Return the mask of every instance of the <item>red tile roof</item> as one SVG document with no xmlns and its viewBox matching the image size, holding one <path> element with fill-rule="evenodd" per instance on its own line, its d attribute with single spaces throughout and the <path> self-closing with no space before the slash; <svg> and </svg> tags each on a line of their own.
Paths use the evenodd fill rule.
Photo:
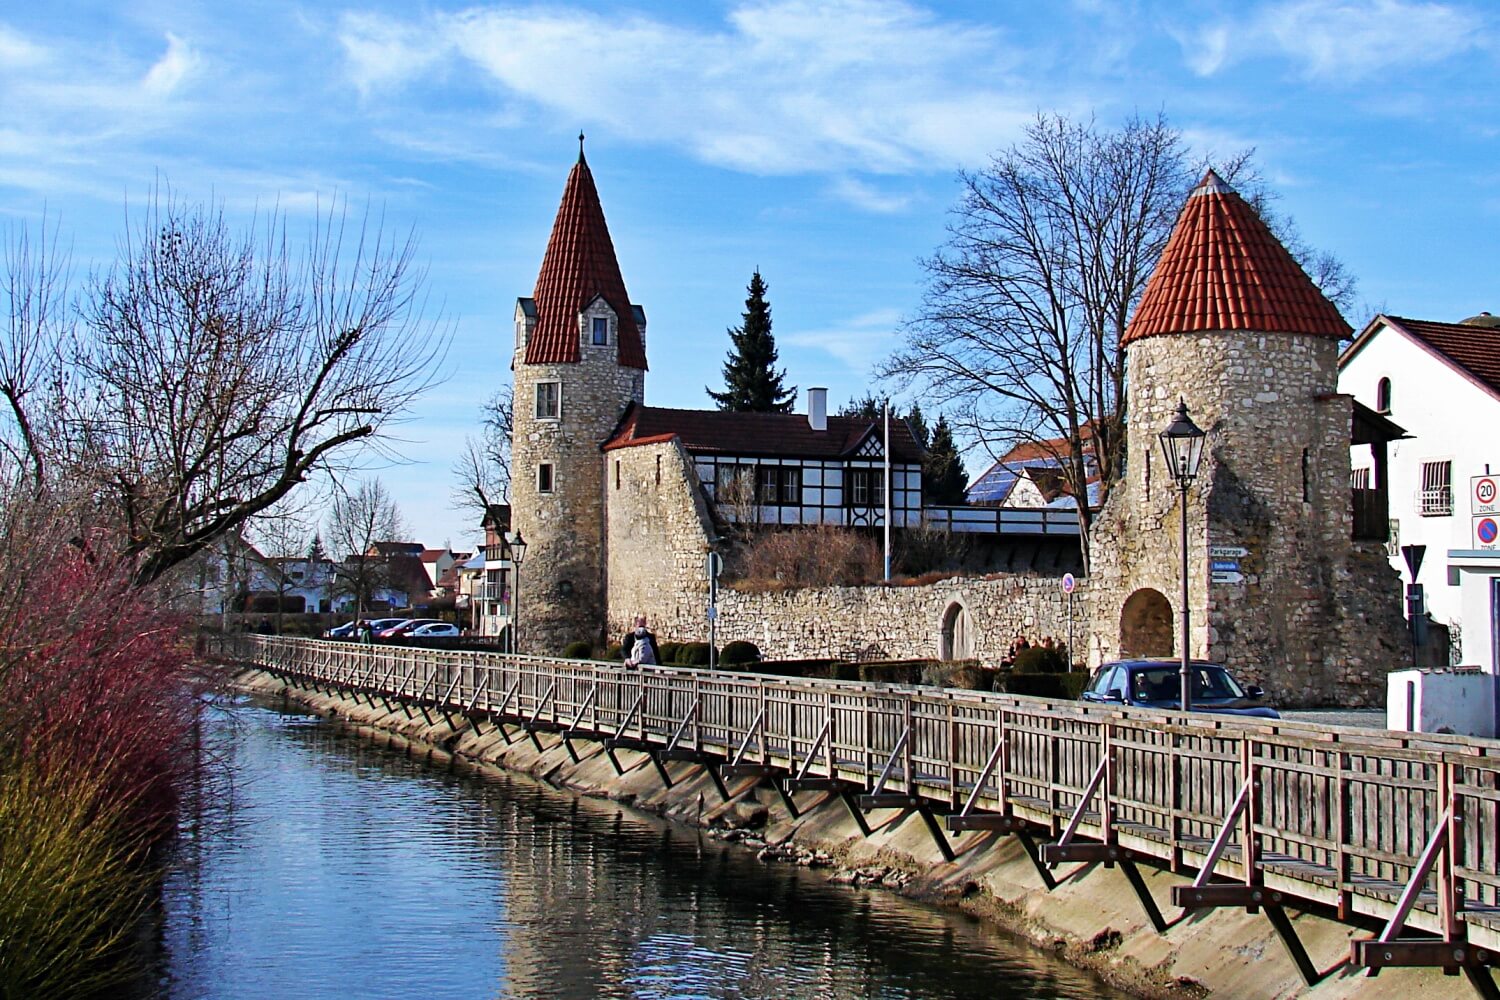
<svg viewBox="0 0 1500 1000">
<path fill-rule="evenodd" d="M 579 314 L 595 297 L 602 296 L 616 314 L 618 326 L 618 364 L 645 370 L 647 366 L 641 334 L 622 278 L 595 184 L 581 150 L 579 159 L 569 175 L 561 203 L 546 250 L 533 295 L 539 315 L 526 347 L 525 364 L 572 362 L 580 360 Z"/>
<path fill-rule="evenodd" d="M 880 420 L 863 417 L 828 416 L 826 431 L 813 431 L 805 414 L 752 413 L 711 410 L 687 410 L 631 405 L 604 449 L 609 450 L 680 438 L 689 451 L 752 457 L 775 457 L 821 459 L 849 458 L 872 430 L 878 439 L 882 433 Z M 921 463 L 922 451 L 904 420 L 891 420 L 892 460 L 900 462 Z"/>
<path fill-rule="evenodd" d="M 1371 323 L 1371 329 L 1383 321 L 1408 335 L 1493 394 L 1500 398 L 1500 329 L 1471 322 L 1451 323 L 1416 320 L 1393 316 L 1381 316 Z M 1346 352 L 1343 361 L 1352 356 L 1367 341 L 1368 329 Z"/>
<path fill-rule="evenodd" d="M 1224 330 L 1297 333 L 1347 338 L 1353 330 L 1247 202 L 1211 170 L 1190 195 L 1120 344 L 1155 335 Z"/>
</svg>

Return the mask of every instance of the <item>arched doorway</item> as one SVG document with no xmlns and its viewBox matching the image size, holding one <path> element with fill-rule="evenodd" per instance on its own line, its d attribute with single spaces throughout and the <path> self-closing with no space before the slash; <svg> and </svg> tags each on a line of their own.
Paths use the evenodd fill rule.
<svg viewBox="0 0 1500 1000">
<path fill-rule="evenodd" d="M 1170 657 L 1175 653 L 1171 605 L 1163 594 L 1151 588 L 1142 588 L 1129 596 L 1122 607 L 1120 622 L 1120 654 L 1125 657 Z"/>
<path fill-rule="evenodd" d="M 970 659 L 974 657 L 973 631 L 968 610 L 962 603 L 955 601 L 948 606 L 943 615 L 940 648 L 940 658 L 944 660 Z"/>
</svg>

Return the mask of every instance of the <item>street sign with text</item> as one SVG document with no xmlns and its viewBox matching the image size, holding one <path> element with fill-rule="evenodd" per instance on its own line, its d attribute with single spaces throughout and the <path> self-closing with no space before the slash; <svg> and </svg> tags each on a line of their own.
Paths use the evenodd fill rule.
<svg viewBox="0 0 1500 1000">
<path fill-rule="evenodd" d="M 1240 584 L 1244 582 L 1245 578 L 1243 574 L 1236 571 L 1212 571 L 1210 582 L 1216 584 Z"/>
<path fill-rule="evenodd" d="M 1249 550 L 1241 546 L 1210 546 L 1209 555 L 1211 559 L 1238 559 L 1249 555 Z"/>
<path fill-rule="evenodd" d="M 1497 477 L 1489 475 L 1471 477 L 1471 514 L 1475 515 L 1500 513 L 1500 496 L 1497 496 Z"/>
</svg>

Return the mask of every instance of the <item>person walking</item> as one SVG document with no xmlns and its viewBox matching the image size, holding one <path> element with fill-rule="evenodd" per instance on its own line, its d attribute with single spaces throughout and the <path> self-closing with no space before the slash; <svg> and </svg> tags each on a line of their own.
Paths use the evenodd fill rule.
<svg viewBox="0 0 1500 1000">
<path fill-rule="evenodd" d="M 635 618 L 634 628 L 626 634 L 622 642 L 625 669 L 632 670 L 643 664 L 648 665 L 655 665 L 659 663 L 659 651 L 655 635 L 648 629 L 646 617 L 642 615 Z"/>
</svg>

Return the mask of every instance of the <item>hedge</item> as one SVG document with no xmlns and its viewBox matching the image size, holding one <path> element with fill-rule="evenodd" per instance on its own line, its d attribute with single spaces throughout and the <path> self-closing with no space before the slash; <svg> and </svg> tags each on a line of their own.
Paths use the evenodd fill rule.
<svg viewBox="0 0 1500 1000">
<path fill-rule="evenodd" d="M 747 641 L 738 640 L 725 644 L 719 661 L 726 665 L 751 664 L 760 660 L 760 652 L 755 643 Z"/>
<path fill-rule="evenodd" d="M 997 680 L 1006 693 L 1077 701 L 1089 679 L 1088 671 L 1077 671 L 1067 673 L 1044 673 L 1022 674 L 1012 673 Z"/>
</svg>

